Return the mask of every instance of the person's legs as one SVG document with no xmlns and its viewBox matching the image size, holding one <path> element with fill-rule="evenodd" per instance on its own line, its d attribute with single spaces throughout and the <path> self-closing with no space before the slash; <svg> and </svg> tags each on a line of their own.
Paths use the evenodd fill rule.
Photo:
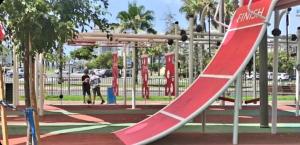
<svg viewBox="0 0 300 145">
<path fill-rule="evenodd" d="M 97 95 L 99 96 L 101 100 L 101 104 L 104 104 L 105 102 L 105 101 L 102 96 L 101 94 L 100 87 L 99 86 L 95 88 L 97 88 L 96 92 L 97 90 Z"/>
<path fill-rule="evenodd" d="M 84 105 L 86 102 L 85 98 L 86 94 L 87 93 L 85 89 L 83 87 L 83 101 Z"/>
<path fill-rule="evenodd" d="M 96 95 L 98 94 L 96 94 L 97 92 L 96 93 L 97 88 L 93 88 L 92 91 L 93 89 L 93 99 L 92 103 L 95 104 Z"/>
<path fill-rule="evenodd" d="M 87 91 L 88 97 L 89 97 L 87 102 L 88 102 L 89 105 L 91 102 L 91 93 L 89 88 Z"/>
</svg>

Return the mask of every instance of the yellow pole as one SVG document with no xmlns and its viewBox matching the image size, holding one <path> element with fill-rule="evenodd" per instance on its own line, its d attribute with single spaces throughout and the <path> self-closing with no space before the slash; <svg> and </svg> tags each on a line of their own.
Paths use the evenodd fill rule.
<svg viewBox="0 0 300 145">
<path fill-rule="evenodd" d="M 2 135 L 3 140 L 2 144 L 5 145 L 9 145 L 8 138 L 8 134 L 7 119 L 6 111 L 4 106 L 0 105 L 1 107 L 1 119 Z M 4 88 L 3 73 L 2 67 L 0 64 L 0 100 L 4 100 L 5 99 L 4 92 Z"/>
</svg>

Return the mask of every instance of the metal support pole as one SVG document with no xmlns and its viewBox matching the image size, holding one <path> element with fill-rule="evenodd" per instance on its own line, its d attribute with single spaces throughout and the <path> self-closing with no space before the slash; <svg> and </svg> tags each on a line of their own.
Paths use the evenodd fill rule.
<svg viewBox="0 0 300 145">
<path fill-rule="evenodd" d="M 236 96 L 235 100 L 234 113 L 234 120 L 233 135 L 233 143 L 234 145 L 238 144 L 238 131 L 239 117 L 238 119 L 239 115 L 239 109 L 241 97 L 241 91 L 239 90 L 241 85 L 241 74 L 238 74 L 236 82 Z"/>
<path fill-rule="evenodd" d="M 177 40 L 175 40 L 175 47 L 174 51 L 175 57 L 175 77 L 174 75 L 175 79 L 175 98 L 178 97 L 179 93 L 179 85 L 178 70 L 179 70 L 178 65 L 178 49 L 179 41 Z M 178 22 L 175 22 L 175 35 L 177 35 L 179 26 L 177 25 L 179 25 Z"/>
<path fill-rule="evenodd" d="M 268 56 L 267 47 L 267 31 L 266 31 L 261 41 L 261 43 L 259 49 L 260 68 L 259 66 L 260 82 L 259 81 L 260 86 L 260 126 L 262 128 L 268 128 L 269 126 L 269 120 L 268 101 L 268 89 L 267 68 L 267 60 Z"/>
<path fill-rule="evenodd" d="M 71 85 L 71 64 L 69 59 L 69 64 L 68 73 L 69 71 L 68 78 L 68 95 L 72 94 L 71 93 L 71 87 L 70 89 Z"/>
<path fill-rule="evenodd" d="M 13 46 L 13 97 L 14 95 L 13 100 L 13 104 L 14 106 L 18 106 L 19 104 L 19 76 L 18 65 L 19 65 L 18 61 L 18 57 L 16 52 L 16 48 L 17 47 Z"/>
<path fill-rule="evenodd" d="M 193 38 L 194 40 L 193 32 L 193 28 L 194 18 L 195 17 L 191 16 L 189 18 L 189 34 L 190 32 L 189 38 L 190 36 L 189 43 L 189 56 L 188 54 L 189 60 L 188 58 L 189 64 L 188 62 L 189 70 L 188 68 L 189 72 L 189 84 L 192 84 L 193 80 L 194 80 L 193 75 L 193 69 L 194 71 L 193 66 Z"/>
<path fill-rule="evenodd" d="M 239 82 L 237 86 L 238 87 L 237 92 L 238 90 L 237 95 L 241 96 L 240 97 L 239 102 L 239 108 L 241 111 L 243 103 L 241 102 L 243 102 L 242 93 L 242 75 L 240 74 L 237 79 L 240 79 L 238 80 Z"/>
<path fill-rule="evenodd" d="M 45 97 L 44 90 L 44 67 L 43 58 L 43 54 L 40 54 L 39 64 L 40 70 L 39 68 L 40 72 L 39 73 L 40 77 L 39 81 L 41 82 L 39 82 L 40 86 L 39 87 L 40 95 L 39 106 L 40 104 L 39 109 L 39 115 L 42 116 L 44 115 L 44 101 Z"/>
<path fill-rule="evenodd" d="M 136 58 L 135 53 L 136 53 L 136 49 L 134 46 L 132 49 L 132 56 L 133 54 L 132 60 L 133 64 L 132 69 L 132 75 L 133 73 L 132 78 L 133 84 L 132 88 L 133 86 L 132 91 L 132 108 L 130 109 L 135 109 L 136 102 L 135 97 L 136 99 L 136 81 L 135 79 L 137 75 L 135 70 L 137 69 L 136 66 L 136 60 L 135 62 Z"/>
<path fill-rule="evenodd" d="M 272 95 L 272 125 L 271 132 L 272 134 L 276 134 L 277 132 L 277 101 L 278 83 L 278 77 L 277 79 L 278 73 L 278 53 L 279 41 L 278 36 L 274 36 L 274 47 L 273 70 L 273 78 Z M 274 23 L 274 29 L 279 28 L 280 19 L 279 12 L 280 11 L 276 10 L 275 11 L 274 18 L 275 16 Z"/>
<path fill-rule="evenodd" d="M 254 52 L 253 59 L 253 98 L 256 99 L 256 52 Z"/>
<path fill-rule="evenodd" d="M 34 62 L 35 68 L 34 72 L 34 76 L 35 80 L 34 78 L 35 84 L 35 90 L 34 90 L 36 95 L 37 103 L 39 103 L 39 98 L 40 100 L 39 95 L 40 97 L 38 89 L 39 83 L 39 73 L 38 73 L 40 68 L 39 67 L 39 54 L 36 54 L 35 57 Z M 38 106 L 40 105 L 38 104 L 37 104 Z"/>
<path fill-rule="evenodd" d="M 219 21 L 223 23 L 224 23 L 224 7 L 225 3 L 224 5 L 224 0 L 220 0 L 219 3 L 220 3 L 219 16 Z M 224 31 L 224 26 L 221 25 L 220 24 L 218 29 L 220 33 L 223 33 Z"/>
<path fill-rule="evenodd" d="M 299 116 L 299 102 L 300 104 L 299 100 L 300 82 L 300 72 L 299 67 L 297 67 L 296 80 L 296 116 Z M 297 66 L 300 66 L 300 27 L 298 27 L 298 40 L 297 55 Z"/>
<path fill-rule="evenodd" d="M 124 105 L 127 105 L 127 64 L 126 53 L 128 46 L 128 44 L 125 44 L 123 51 L 123 67 L 124 65 L 123 74 L 124 79 L 123 82 L 123 91 L 124 95 L 123 93 L 124 99 Z"/>
<path fill-rule="evenodd" d="M 202 133 L 205 133 L 206 125 L 206 111 L 205 109 L 202 113 Z"/>
<path fill-rule="evenodd" d="M 219 22 L 224 23 L 224 0 L 220 0 L 219 3 L 220 3 L 219 14 Z M 219 25 L 218 29 L 219 33 L 224 33 L 225 31 L 224 26 L 220 25 Z M 220 106 L 225 106 L 225 101 L 223 100 L 220 101 Z M 209 30 L 209 32 L 211 36 L 211 32 Z M 224 92 L 224 96 L 225 98 L 225 94 Z"/>
<path fill-rule="evenodd" d="M 7 115 L 6 108 L 2 105 L 0 105 L 1 120 L 2 140 L 3 145 L 9 145 L 8 134 L 9 136 L 8 132 L 7 117 Z M 5 100 L 4 89 L 5 82 L 4 81 L 3 76 L 3 72 L 1 64 L 0 65 L 0 101 Z"/>
</svg>

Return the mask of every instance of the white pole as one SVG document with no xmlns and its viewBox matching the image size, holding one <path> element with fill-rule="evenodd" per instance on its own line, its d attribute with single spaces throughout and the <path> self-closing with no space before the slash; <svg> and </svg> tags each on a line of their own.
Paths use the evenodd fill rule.
<svg viewBox="0 0 300 145">
<path fill-rule="evenodd" d="M 224 23 L 224 0 L 220 0 L 219 3 L 220 3 L 219 16 L 219 21 L 223 23 Z M 223 33 L 224 31 L 224 27 L 221 25 L 219 25 L 218 29 L 220 33 Z"/>
<path fill-rule="evenodd" d="M 278 77 L 277 79 L 278 73 L 278 49 L 279 45 L 278 43 L 279 41 L 278 36 L 274 36 L 274 51 L 273 68 L 273 78 L 272 95 L 272 125 L 271 132 L 272 134 L 276 134 L 277 132 L 277 101 L 278 83 Z M 280 19 L 279 12 L 278 10 L 275 10 L 274 15 L 275 19 L 274 20 L 274 29 L 279 28 Z"/>
<path fill-rule="evenodd" d="M 136 83 L 135 79 L 137 75 L 135 71 L 136 67 L 136 65 L 135 58 L 136 60 L 135 51 L 136 53 L 135 49 L 135 45 L 132 49 L 132 56 L 133 54 L 132 60 L 133 64 L 132 69 L 132 75 L 133 73 L 132 78 L 133 85 L 132 92 L 132 109 L 135 109 L 136 101 L 135 102 L 136 94 Z"/>
<path fill-rule="evenodd" d="M 39 108 L 39 115 L 42 116 L 44 115 L 44 101 L 45 97 L 44 94 L 45 96 L 44 91 L 44 67 L 43 58 L 43 54 L 40 54 L 39 57 L 39 69 L 40 67 L 39 72 L 39 93 L 40 97 L 39 102 L 40 100 L 39 105 L 40 105 Z"/>
<path fill-rule="evenodd" d="M 39 82 L 40 82 L 39 79 L 40 79 L 39 74 L 39 68 L 40 70 L 39 65 L 39 54 L 36 54 L 35 57 L 34 61 L 35 69 L 34 75 L 35 79 L 34 80 L 35 85 L 34 89 L 35 87 L 35 91 L 37 102 L 37 107 L 41 106 L 40 105 L 39 102 L 40 104 L 40 95 L 38 89 L 39 91 L 39 85 L 40 87 Z"/>
<path fill-rule="evenodd" d="M 296 72 L 297 72 L 296 75 L 296 116 L 299 116 L 299 92 L 300 90 L 299 86 L 300 88 L 299 82 L 300 84 L 300 72 L 299 67 L 297 67 Z M 297 66 L 300 66 L 300 27 L 298 27 L 298 40 L 297 55 Z"/>
<path fill-rule="evenodd" d="M 193 16 L 189 18 L 189 31 L 190 35 L 188 36 L 190 37 L 189 42 L 189 53 L 188 57 L 190 58 L 188 60 L 189 64 L 188 62 L 189 70 L 188 68 L 189 74 L 189 84 L 192 84 L 194 78 L 193 77 L 193 69 L 194 71 L 193 66 L 193 38 L 194 40 L 193 32 L 193 28 L 194 18 Z"/>
<path fill-rule="evenodd" d="M 175 55 L 175 77 L 174 75 L 175 79 L 175 97 L 178 97 L 179 93 L 179 85 L 178 70 L 179 70 L 178 65 L 178 47 L 179 41 L 177 40 L 175 40 L 175 47 L 174 51 Z M 175 35 L 177 35 L 179 26 L 177 25 L 179 25 L 178 22 L 175 22 Z"/>
<path fill-rule="evenodd" d="M 18 106 L 19 104 L 19 76 L 18 65 L 19 65 L 18 61 L 18 57 L 16 53 L 16 46 L 13 46 L 13 58 L 14 62 L 13 67 L 13 104 L 14 106 Z"/>
<path fill-rule="evenodd" d="M 224 23 L 224 0 L 220 0 L 219 3 L 220 3 L 219 14 L 219 21 L 223 23 Z M 218 29 L 219 33 L 224 33 L 224 27 L 221 25 L 219 25 Z M 223 100 L 221 100 L 220 103 L 221 106 L 225 106 L 225 101 Z M 224 92 L 224 96 L 225 98 L 225 94 Z"/>
<path fill-rule="evenodd" d="M 234 113 L 234 119 L 233 134 L 233 143 L 234 145 L 238 144 L 238 131 L 239 117 L 238 119 L 239 115 L 239 109 L 241 97 L 241 93 L 239 85 L 240 87 L 241 85 L 241 74 L 238 74 L 236 81 L 236 96 L 235 100 Z"/>
<path fill-rule="evenodd" d="M 123 82 L 123 91 L 124 95 L 123 93 L 124 99 L 124 105 L 127 105 L 127 85 L 126 87 L 127 81 L 127 73 L 126 75 L 127 71 L 127 65 L 126 52 L 128 45 L 129 44 L 125 44 L 123 51 L 123 67 L 124 65 L 123 74 L 124 79 Z"/>
</svg>

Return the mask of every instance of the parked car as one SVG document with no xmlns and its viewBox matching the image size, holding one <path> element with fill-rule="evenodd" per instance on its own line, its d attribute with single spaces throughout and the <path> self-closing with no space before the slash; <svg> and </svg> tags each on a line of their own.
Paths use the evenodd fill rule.
<svg viewBox="0 0 300 145">
<path fill-rule="evenodd" d="M 273 72 L 268 72 L 268 80 L 273 80 Z"/>
<path fill-rule="evenodd" d="M 126 72 L 126 77 L 132 77 L 132 69 L 127 69 Z M 122 71 L 122 76 L 121 77 L 125 76 L 124 75 L 123 69 Z"/>
<path fill-rule="evenodd" d="M 19 73 L 19 78 L 24 78 L 24 69 L 22 68 L 20 68 L 18 69 Z M 13 77 L 13 70 L 11 69 L 6 72 L 6 76 L 7 76 L 11 78 Z"/>
<path fill-rule="evenodd" d="M 98 76 L 104 78 L 108 77 L 112 77 L 112 70 L 108 69 L 104 70 L 101 70 L 98 74 Z"/>
<path fill-rule="evenodd" d="M 105 70 L 101 70 L 98 75 L 100 77 L 104 78 L 108 77 L 112 77 L 112 70 L 111 69 L 107 69 Z M 119 77 L 121 77 L 121 75 L 119 72 Z"/>
<path fill-rule="evenodd" d="M 94 69 L 91 71 L 95 72 L 96 75 L 101 76 L 105 73 L 105 69 Z"/>
<path fill-rule="evenodd" d="M 289 78 L 289 80 L 296 80 L 296 75 L 290 75 Z"/>
<path fill-rule="evenodd" d="M 62 74 L 69 74 L 69 72 L 65 70 L 62 70 Z M 59 74 L 59 69 L 57 69 L 56 71 L 55 69 L 55 74 Z"/>
<path fill-rule="evenodd" d="M 72 77 L 76 76 L 80 77 L 84 75 L 84 74 L 83 70 L 80 70 L 76 71 L 70 75 L 74 76 Z"/>
<path fill-rule="evenodd" d="M 246 75 L 246 79 L 249 80 L 253 79 L 254 76 L 252 71 L 250 75 Z M 256 79 L 259 79 L 259 73 L 256 73 Z"/>
<path fill-rule="evenodd" d="M 277 76 L 278 80 L 282 81 L 283 80 L 289 80 L 289 75 L 286 73 L 278 73 L 278 78 Z"/>
</svg>

